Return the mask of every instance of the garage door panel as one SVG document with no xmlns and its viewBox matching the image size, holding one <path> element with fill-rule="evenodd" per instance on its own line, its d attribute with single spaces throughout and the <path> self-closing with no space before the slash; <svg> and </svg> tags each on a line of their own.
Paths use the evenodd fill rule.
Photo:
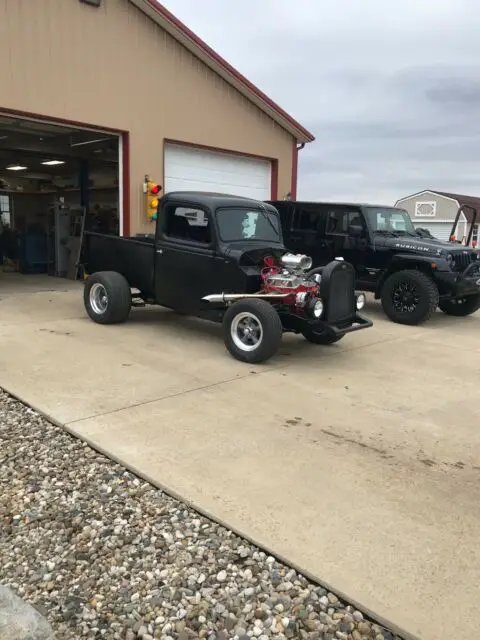
<svg viewBox="0 0 480 640">
<path fill-rule="evenodd" d="M 443 222 L 428 222 L 423 223 L 415 222 L 415 227 L 418 228 L 428 229 L 433 236 L 439 240 L 448 241 L 450 237 L 450 234 L 452 226 L 452 222 L 441 223 Z"/>
<path fill-rule="evenodd" d="M 266 160 L 168 144 L 165 147 L 165 193 L 180 190 L 192 190 L 220 192 L 265 200 L 271 198 L 271 162 Z"/>
</svg>

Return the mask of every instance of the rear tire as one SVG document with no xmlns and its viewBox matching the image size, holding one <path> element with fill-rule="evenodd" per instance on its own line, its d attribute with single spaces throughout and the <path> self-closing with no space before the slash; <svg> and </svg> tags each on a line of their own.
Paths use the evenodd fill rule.
<svg viewBox="0 0 480 640">
<path fill-rule="evenodd" d="M 251 300 L 240 300 L 229 307 L 224 316 L 223 325 L 225 346 L 231 355 L 238 360 L 253 364 L 265 362 L 277 352 L 281 342 L 283 331 L 281 320 L 277 312 L 271 304 L 261 299 L 253 299 Z"/>
<path fill-rule="evenodd" d="M 105 271 L 92 274 L 86 281 L 84 289 L 84 305 L 88 315 L 95 322 L 101 324 L 113 324 L 125 322 L 129 315 L 131 309 L 132 301 L 130 286 L 124 276 L 116 272 L 109 272 Z"/>
<path fill-rule="evenodd" d="M 392 322 L 408 325 L 418 325 L 428 320 L 436 309 L 439 303 L 439 294 L 437 286 L 431 277 L 419 270 L 404 270 L 393 273 L 386 281 L 381 292 L 381 299 L 383 310 Z"/>
<path fill-rule="evenodd" d="M 337 342 L 342 339 L 344 335 L 337 336 L 323 333 L 316 332 L 310 329 L 303 329 L 302 334 L 306 340 L 314 344 L 319 345 L 331 345 Z"/>
<path fill-rule="evenodd" d="M 462 298 L 450 300 L 441 300 L 439 304 L 440 309 L 446 314 L 451 316 L 464 317 L 474 313 L 480 309 L 480 293 L 471 295 Z"/>
</svg>

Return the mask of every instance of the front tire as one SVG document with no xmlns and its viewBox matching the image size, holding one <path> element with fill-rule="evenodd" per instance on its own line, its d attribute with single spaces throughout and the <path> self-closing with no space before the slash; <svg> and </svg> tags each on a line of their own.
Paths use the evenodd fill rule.
<svg viewBox="0 0 480 640">
<path fill-rule="evenodd" d="M 315 332 L 313 329 L 307 328 L 302 331 L 302 334 L 306 340 L 314 344 L 321 345 L 331 345 L 337 342 L 342 339 L 345 335 L 333 335 L 319 332 Z"/>
<path fill-rule="evenodd" d="M 84 291 L 84 305 L 87 313 L 94 322 L 101 324 L 113 324 L 125 322 L 129 315 L 131 309 L 132 299 L 130 287 L 126 279 L 120 274 L 116 272 L 106 272 L 101 272 L 95 273 L 88 278 L 85 284 Z"/>
<path fill-rule="evenodd" d="M 457 299 L 441 300 L 439 304 L 440 309 L 446 314 L 451 316 L 464 317 L 474 313 L 480 309 L 480 293 Z"/>
<path fill-rule="evenodd" d="M 437 286 L 431 277 L 419 270 L 403 270 L 392 274 L 386 281 L 382 290 L 381 299 L 383 310 L 392 322 L 408 325 L 418 325 L 427 321 L 436 309 L 439 303 L 439 294 Z"/>
<path fill-rule="evenodd" d="M 277 312 L 271 304 L 261 299 L 253 299 L 251 300 L 240 300 L 229 307 L 224 316 L 223 325 L 225 346 L 231 355 L 238 360 L 253 364 L 265 362 L 277 352 L 281 341 L 283 330 L 281 321 Z"/>
</svg>

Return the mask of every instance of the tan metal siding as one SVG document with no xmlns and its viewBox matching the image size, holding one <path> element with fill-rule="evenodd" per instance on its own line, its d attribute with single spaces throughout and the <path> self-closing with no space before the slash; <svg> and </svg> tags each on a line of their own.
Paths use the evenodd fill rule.
<svg viewBox="0 0 480 640">
<path fill-rule="evenodd" d="M 101 8 L 95 8 L 73 0 L 0 0 L 0 58 L 2 62 L 2 81 L 0 85 L 0 107 L 82 122 L 130 132 L 131 213 L 132 231 L 139 230 L 143 223 L 141 186 L 145 172 L 161 182 L 163 175 L 163 142 L 166 138 L 278 159 L 278 197 L 284 197 L 291 189 L 292 136 L 200 61 L 127 0 L 103 0 Z"/>
</svg>

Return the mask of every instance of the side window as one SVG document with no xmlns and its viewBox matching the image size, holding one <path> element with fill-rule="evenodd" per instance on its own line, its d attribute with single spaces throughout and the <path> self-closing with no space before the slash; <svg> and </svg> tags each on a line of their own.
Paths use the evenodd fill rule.
<svg viewBox="0 0 480 640">
<path fill-rule="evenodd" d="M 10 226 L 11 222 L 10 197 L 10 195 L 0 194 L 0 223 Z"/>
<path fill-rule="evenodd" d="M 166 223 L 165 232 L 168 237 L 207 245 L 211 243 L 211 231 L 210 222 L 205 212 L 199 209 L 181 206 L 172 206 L 167 208 L 166 213 Z"/>
<path fill-rule="evenodd" d="M 295 230 L 299 231 L 310 232 L 315 232 L 318 230 L 319 226 L 320 217 L 317 212 L 311 210 L 307 208 L 297 207 L 294 214 L 294 222 L 293 226 Z"/>
<path fill-rule="evenodd" d="M 351 225 L 364 227 L 364 223 L 360 212 L 352 210 L 345 210 L 338 209 L 334 210 L 328 211 L 327 216 L 326 234 L 344 235 L 348 235 L 348 229 Z"/>
</svg>

